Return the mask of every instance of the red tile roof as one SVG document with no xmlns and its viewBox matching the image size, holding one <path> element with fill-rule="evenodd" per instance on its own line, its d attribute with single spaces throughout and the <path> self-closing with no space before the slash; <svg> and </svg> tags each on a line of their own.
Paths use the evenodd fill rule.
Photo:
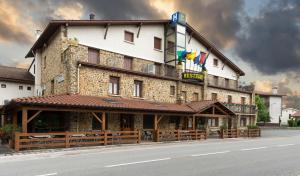
<svg viewBox="0 0 300 176">
<path fill-rule="evenodd" d="M 29 72 L 25 69 L 13 67 L 1 66 L 0 64 L 0 81 L 16 82 L 19 83 L 34 84 L 34 76 Z"/>
<path fill-rule="evenodd" d="M 127 109 L 139 111 L 145 111 L 145 110 L 149 111 L 170 112 L 194 113 L 192 109 L 185 105 L 181 105 L 173 103 L 162 103 L 149 101 L 138 99 L 137 100 L 133 99 L 127 99 L 119 97 L 98 97 L 94 96 L 74 95 L 51 95 L 53 96 L 36 97 L 32 97 L 13 99 L 12 102 L 20 105 L 54 106 L 75 107 L 97 109 L 105 109 L 122 110 Z"/>
<path fill-rule="evenodd" d="M 90 96 L 80 95 L 74 94 L 76 95 L 55 95 L 39 97 L 30 97 L 13 99 L 10 104 L 14 104 L 24 106 L 37 106 L 58 107 L 81 108 L 87 108 L 101 110 L 122 110 L 145 111 L 166 112 L 181 113 L 185 113 L 189 114 L 198 113 L 214 104 L 218 106 L 231 115 L 235 114 L 220 103 L 215 101 L 206 101 L 194 102 L 187 104 L 166 103 L 149 101 L 145 100 L 137 99 L 129 99 L 118 97 L 104 97 Z"/>
<path fill-rule="evenodd" d="M 300 111 L 298 111 L 291 116 L 293 117 L 300 117 Z"/>
</svg>

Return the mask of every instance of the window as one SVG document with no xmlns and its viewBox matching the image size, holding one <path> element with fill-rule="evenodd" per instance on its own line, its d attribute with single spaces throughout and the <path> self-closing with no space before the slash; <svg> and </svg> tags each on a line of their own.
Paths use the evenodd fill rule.
<svg viewBox="0 0 300 176">
<path fill-rule="evenodd" d="M 225 87 L 228 88 L 229 88 L 229 79 L 226 79 L 225 77 Z"/>
<path fill-rule="evenodd" d="M 6 88 L 6 84 L 1 84 L 1 88 Z"/>
<path fill-rule="evenodd" d="M 155 73 L 156 75 L 160 75 L 161 65 L 162 64 L 157 63 L 153 64 L 155 65 Z"/>
<path fill-rule="evenodd" d="M 137 97 L 142 97 L 142 81 L 139 81 L 135 80 L 134 83 L 134 96 Z"/>
<path fill-rule="evenodd" d="M 51 80 L 51 94 L 54 94 L 54 80 Z"/>
<path fill-rule="evenodd" d="M 154 116 L 152 115 L 144 115 L 143 118 L 143 129 L 153 129 L 154 127 Z"/>
<path fill-rule="evenodd" d="M 218 84 L 218 76 L 214 76 L 213 78 L 213 82 L 216 87 Z"/>
<path fill-rule="evenodd" d="M 175 54 L 175 43 L 171 41 L 168 41 L 167 43 L 168 53 L 171 54 Z"/>
<path fill-rule="evenodd" d="M 193 93 L 193 101 L 199 101 L 199 94 L 197 93 Z"/>
<path fill-rule="evenodd" d="M 130 42 L 132 42 L 133 44 L 134 40 L 134 34 L 132 32 L 126 31 L 124 33 L 124 40 Z"/>
<path fill-rule="evenodd" d="M 92 48 L 88 48 L 88 62 L 91 63 L 95 64 L 99 64 L 99 59 L 100 61 L 99 57 L 100 58 L 99 54 L 99 50 L 97 49 Z"/>
<path fill-rule="evenodd" d="M 161 40 L 162 42 L 161 38 L 155 37 L 154 38 L 154 49 L 161 50 L 162 49 L 161 46 Z"/>
<path fill-rule="evenodd" d="M 187 100 L 187 92 L 185 91 L 180 92 L 182 93 L 182 97 L 185 103 Z"/>
<path fill-rule="evenodd" d="M 218 125 L 218 118 L 209 118 L 208 121 L 208 126 L 213 127 L 217 127 Z"/>
<path fill-rule="evenodd" d="M 176 70 L 174 66 L 169 65 L 165 65 L 165 72 L 166 76 L 174 77 L 176 72 Z"/>
<path fill-rule="evenodd" d="M 114 95 L 118 95 L 119 93 L 119 78 L 117 77 L 112 77 L 111 75 L 109 85 L 109 93 Z"/>
<path fill-rule="evenodd" d="M 247 119 L 245 118 L 241 118 L 240 121 L 240 126 L 242 127 L 246 127 L 247 123 Z"/>
<path fill-rule="evenodd" d="M 214 101 L 218 100 L 217 99 L 217 93 L 212 93 L 211 95 L 211 99 Z"/>
<path fill-rule="evenodd" d="M 246 99 L 245 97 L 241 97 L 241 104 L 244 105 L 245 105 Z"/>
<path fill-rule="evenodd" d="M 19 86 L 19 90 L 23 90 L 23 86 Z"/>
<path fill-rule="evenodd" d="M 29 87 L 28 85 L 27 90 L 30 91 L 31 89 L 30 85 Z"/>
<path fill-rule="evenodd" d="M 218 60 L 217 59 L 213 59 L 213 64 L 214 66 L 218 66 Z"/>
<path fill-rule="evenodd" d="M 228 95 L 228 103 L 232 103 L 232 96 L 230 95 Z"/>
<path fill-rule="evenodd" d="M 44 70 L 46 67 L 46 56 L 44 56 L 43 62 Z"/>
<path fill-rule="evenodd" d="M 170 95 L 173 96 L 175 95 L 175 86 L 170 86 Z"/>
<path fill-rule="evenodd" d="M 124 63 L 123 68 L 128 70 L 132 70 L 132 61 L 133 61 L 132 57 L 124 56 Z"/>
</svg>

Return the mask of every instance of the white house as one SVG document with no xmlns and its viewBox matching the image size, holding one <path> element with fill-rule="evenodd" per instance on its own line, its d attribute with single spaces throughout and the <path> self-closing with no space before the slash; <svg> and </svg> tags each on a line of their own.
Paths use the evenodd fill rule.
<svg viewBox="0 0 300 176">
<path fill-rule="evenodd" d="M 34 86 L 34 76 L 29 72 L 25 69 L 12 67 L 0 66 L 0 111 L 2 106 L 9 102 L 11 99 L 24 97 L 33 96 Z M 1 125 L 4 123 L 3 116 L 1 119 Z"/>
<path fill-rule="evenodd" d="M 269 113 L 270 118 L 270 122 L 272 123 L 279 124 L 280 118 L 282 123 L 283 122 L 282 117 L 282 97 L 286 95 L 283 95 L 278 93 L 278 88 L 276 87 L 274 87 L 271 93 L 265 92 L 256 92 L 256 95 L 259 95 L 264 101 Z"/>
<path fill-rule="evenodd" d="M 289 124 L 287 122 L 292 115 L 299 111 L 298 109 L 292 108 L 284 108 L 283 107 L 282 112 L 281 124 L 285 125 Z"/>
</svg>

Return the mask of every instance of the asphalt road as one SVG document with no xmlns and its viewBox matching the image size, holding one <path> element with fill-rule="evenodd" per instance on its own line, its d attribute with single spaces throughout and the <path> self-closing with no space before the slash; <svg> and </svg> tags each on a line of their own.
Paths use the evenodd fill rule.
<svg viewBox="0 0 300 176">
<path fill-rule="evenodd" d="M 283 132 L 274 131 L 270 130 L 265 133 L 265 137 L 253 139 L 230 139 L 222 140 L 216 139 L 197 142 L 185 142 L 161 144 L 112 147 L 98 147 L 94 148 L 64 151 L 53 151 L 21 154 L 17 155 L 0 157 L 0 176 L 49 176 L 53 175 L 62 176 L 99 176 L 174 176 L 197 176 L 201 175 L 210 176 L 233 176 L 237 175 L 246 176 L 299 176 L 300 174 L 300 131 L 289 131 L 289 137 Z"/>
</svg>

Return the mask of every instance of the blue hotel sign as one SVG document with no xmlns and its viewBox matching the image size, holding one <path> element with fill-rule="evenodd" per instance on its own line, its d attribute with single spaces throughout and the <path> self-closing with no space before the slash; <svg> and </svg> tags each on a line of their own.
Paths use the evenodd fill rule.
<svg viewBox="0 0 300 176">
<path fill-rule="evenodd" d="M 172 17 L 172 22 L 173 24 L 178 23 L 179 24 L 186 25 L 186 15 L 180 12 L 177 12 L 173 14 Z"/>
</svg>

